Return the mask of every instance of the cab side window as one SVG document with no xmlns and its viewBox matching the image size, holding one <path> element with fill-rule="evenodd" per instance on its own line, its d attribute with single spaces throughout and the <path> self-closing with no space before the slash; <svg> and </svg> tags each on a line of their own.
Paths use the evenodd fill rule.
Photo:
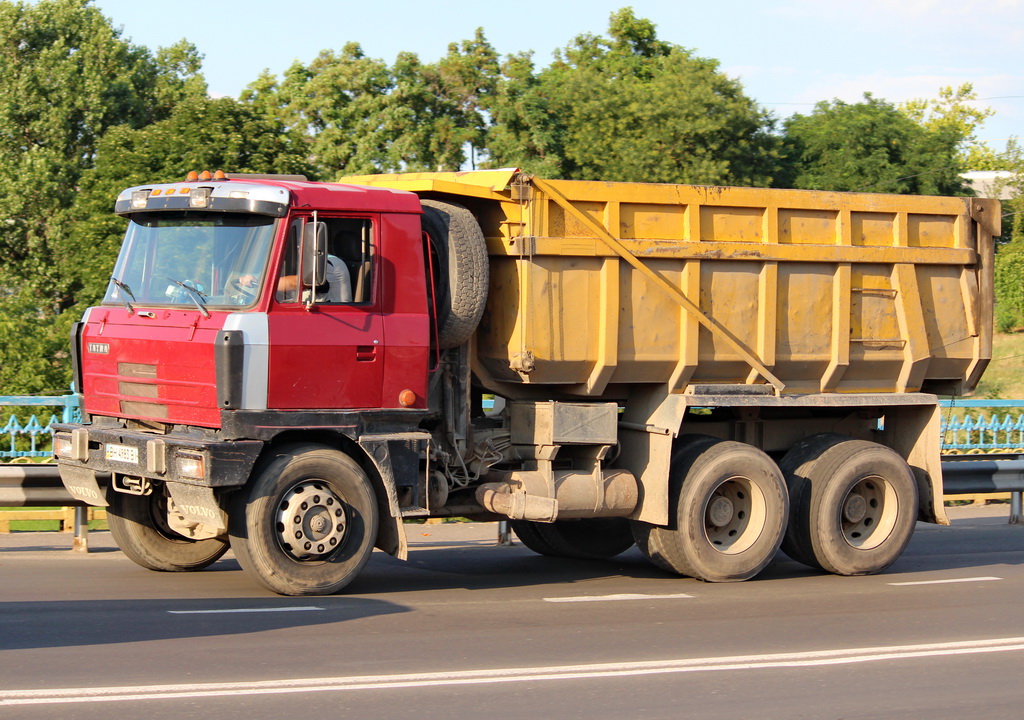
<svg viewBox="0 0 1024 720">
<path fill-rule="evenodd" d="M 326 218 L 328 233 L 328 279 L 334 276 L 340 285 L 337 289 L 332 288 L 329 292 L 330 298 L 325 302 L 364 303 L 372 301 L 371 283 L 374 254 L 373 226 L 370 220 L 357 218 Z"/>
<path fill-rule="evenodd" d="M 321 216 L 318 220 L 327 226 L 328 248 L 326 282 L 316 289 L 316 302 L 322 304 L 357 304 L 372 302 L 372 269 L 375 256 L 375 245 L 372 221 L 361 218 L 325 218 Z M 286 250 L 279 276 L 276 298 L 280 302 L 298 302 L 296 285 L 300 228 L 301 223 L 296 221 L 289 230 Z"/>
</svg>

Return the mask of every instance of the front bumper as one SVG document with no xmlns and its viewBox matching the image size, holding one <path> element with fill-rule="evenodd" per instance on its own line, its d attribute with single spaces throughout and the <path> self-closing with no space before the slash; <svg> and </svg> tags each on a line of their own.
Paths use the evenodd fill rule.
<svg viewBox="0 0 1024 720">
<path fill-rule="evenodd" d="M 71 494 L 82 501 L 95 505 L 106 504 L 96 478 L 100 475 L 108 474 L 210 488 L 242 486 L 251 475 L 252 468 L 264 445 L 260 440 L 221 441 L 199 440 L 173 435 L 162 435 L 127 430 L 115 427 L 98 427 L 76 424 L 56 424 L 54 428 L 54 447 L 71 448 L 56 457 L 62 480 Z"/>
</svg>

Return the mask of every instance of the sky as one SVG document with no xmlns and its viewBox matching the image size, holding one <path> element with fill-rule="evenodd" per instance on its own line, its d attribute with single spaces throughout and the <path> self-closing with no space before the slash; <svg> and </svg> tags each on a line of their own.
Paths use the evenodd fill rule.
<svg viewBox="0 0 1024 720">
<path fill-rule="evenodd" d="M 413 51 L 428 63 L 445 54 L 448 44 L 470 38 L 479 26 L 500 55 L 532 50 L 538 68 L 549 64 L 553 53 L 581 33 L 606 35 L 610 14 L 629 4 L 637 15 L 655 22 L 659 38 L 718 61 L 721 70 L 742 83 L 745 93 L 780 118 L 812 111 L 816 102 L 835 98 L 856 103 L 867 92 L 894 103 L 937 96 L 942 86 L 972 82 L 981 104 L 997 111 L 978 132 L 978 138 L 1001 150 L 1009 136 L 1024 138 L 1024 0 L 701 0 L 605 0 L 528 2 L 445 0 L 354 2 L 347 0 L 300 0 L 292 4 L 278 0 L 177 0 L 173 4 L 135 0 L 93 0 L 127 39 L 154 50 L 186 38 L 204 55 L 203 70 L 212 96 L 236 96 L 265 69 L 278 76 L 296 60 L 308 64 L 322 49 L 339 50 L 348 42 L 358 42 L 366 55 L 392 62 L 400 51 Z"/>
</svg>

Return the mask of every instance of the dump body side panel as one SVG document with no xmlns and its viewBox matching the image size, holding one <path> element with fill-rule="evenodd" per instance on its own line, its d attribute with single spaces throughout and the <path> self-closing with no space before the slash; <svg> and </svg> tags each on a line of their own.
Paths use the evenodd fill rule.
<svg viewBox="0 0 1024 720">
<path fill-rule="evenodd" d="M 491 283 L 487 309 L 476 338 L 474 371 L 491 388 L 511 397 L 549 393 L 585 397 L 626 397 L 629 385 L 658 383 L 677 393 L 694 383 L 746 384 L 772 381 L 787 394 L 919 392 L 962 394 L 971 391 L 991 355 L 992 235 L 999 233 L 997 204 L 973 199 L 786 190 L 538 180 L 498 172 L 469 182 L 465 173 L 353 179 L 417 191 L 422 196 L 457 195 L 481 220 L 491 256 Z M 615 249 L 594 228 L 595 223 L 644 269 Z M 664 290 L 665 284 L 677 289 L 681 299 Z"/>
</svg>

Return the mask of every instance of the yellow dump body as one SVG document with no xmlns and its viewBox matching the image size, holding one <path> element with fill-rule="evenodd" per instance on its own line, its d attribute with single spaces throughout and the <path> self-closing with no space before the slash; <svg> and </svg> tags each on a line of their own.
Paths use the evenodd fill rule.
<svg viewBox="0 0 1024 720">
<path fill-rule="evenodd" d="M 991 356 L 993 236 L 999 234 L 999 205 L 995 200 L 676 185 L 538 180 L 508 170 L 477 173 L 440 173 L 347 178 L 343 181 L 386 186 L 462 203 L 475 213 L 487 238 L 491 277 L 487 309 L 476 336 L 474 370 L 484 383 L 510 397 L 531 395 L 536 390 L 586 397 L 624 397 L 636 383 L 668 384 L 668 392 L 684 392 L 688 385 L 771 384 L 781 394 L 925 392 L 960 394 L 972 391 Z"/>
</svg>

